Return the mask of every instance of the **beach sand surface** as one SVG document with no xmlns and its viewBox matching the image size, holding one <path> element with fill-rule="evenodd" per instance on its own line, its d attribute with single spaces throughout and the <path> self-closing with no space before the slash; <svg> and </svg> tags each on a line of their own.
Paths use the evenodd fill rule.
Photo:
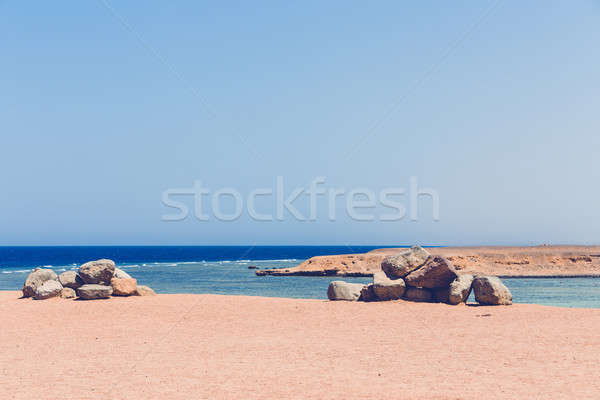
<svg viewBox="0 0 600 400">
<path fill-rule="evenodd" d="M 368 303 L 213 295 L 164 295 L 91 301 L 18 299 L 20 292 L 0 292 L 0 399 L 382 399 L 600 399 L 600 309 L 571 309 L 519 304 L 507 307 L 455 306 L 401 302 Z"/>
</svg>

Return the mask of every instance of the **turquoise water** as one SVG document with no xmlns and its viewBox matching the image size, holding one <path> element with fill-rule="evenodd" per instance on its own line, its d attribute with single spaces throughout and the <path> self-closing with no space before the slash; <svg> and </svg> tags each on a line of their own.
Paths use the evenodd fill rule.
<svg viewBox="0 0 600 400">
<path fill-rule="evenodd" d="M 143 284 L 151 286 L 159 293 L 204 293 L 277 297 L 325 299 L 327 287 L 330 281 L 340 279 L 347 281 L 366 283 L 370 282 L 370 278 L 295 277 L 256 276 L 253 269 L 248 269 L 249 265 L 261 268 L 290 267 L 295 266 L 304 259 L 286 259 L 256 260 L 247 259 L 239 260 L 133 263 L 122 263 L 118 265 Z M 508 278 L 503 280 L 512 292 L 515 303 L 530 303 L 555 306 L 569 307 L 600 308 L 600 278 L 554 278 L 532 279 Z M 31 269 L 14 267 L 0 270 L 0 290 L 19 290 Z M 67 265 L 50 267 L 58 273 L 77 268 L 77 262 Z"/>
</svg>

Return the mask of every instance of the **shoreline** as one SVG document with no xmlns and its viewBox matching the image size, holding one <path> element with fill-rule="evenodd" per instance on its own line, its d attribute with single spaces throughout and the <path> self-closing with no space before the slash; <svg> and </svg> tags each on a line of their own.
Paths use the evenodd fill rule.
<svg viewBox="0 0 600 400">
<path fill-rule="evenodd" d="M 595 332 L 600 328 L 600 310 L 567 308 L 522 304 L 509 306 L 451 306 L 442 304 L 399 302 L 358 303 L 308 299 L 269 298 L 249 296 L 176 294 L 88 301 L 18 299 L 16 291 L 1 291 L 0 312 L 4 321 L 0 336 L 0 365 L 4 365 L 0 397 L 16 399 L 45 398 L 140 398 L 187 399 L 191 398 L 306 399 L 339 398 L 355 399 L 385 397 L 449 399 L 511 398 L 515 399 L 548 398 L 558 399 L 597 398 L 600 393 L 600 383 L 595 372 L 600 343 Z"/>
<path fill-rule="evenodd" d="M 441 302 L 418 302 L 401 299 L 379 302 L 348 302 L 350 303 L 363 304 L 368 305 L 380 303 L 397 304 L 418 304 L 441 305 L 445 307 L 455 308 L 459 307 L 478 308 L 489 308 L 491 309 L 518 306 L 530 306 L 563 309 L 567 309 L 600 310 L 600 307 L 587 307 L 547 305 L 543 304 L 513 302 L 511 306 L 491 305 L 482 305 L 473 301 L 457 305 L 452 305 Z M 325 298 L 305 298 L 285 297 L 239 294 L 203 293 L 157 293 L 154 297 L 188 296 L 191 297 L 214 296 L 222 298 L 240 298 L 291 301 L 325 303 L 347 303 L 347 301 L 332 301 Z M 63 299 L 58 297 L 42 300 L 36 300 L 31 297 L 22 297 L 22 292 L 19 290 L 0 290 L 0 298 L 5 295 L 10 294 L 15 294 L 12 298 L 23 302 L 41 303 L 44 302 L 63 302 L 90 303 L 99 302 L 120 301 L 124 299 L 138 299 L 143 296 L 113 296 L 103 299 L 86 300 L 77 298 L 69 299 Z"/>
</svg>

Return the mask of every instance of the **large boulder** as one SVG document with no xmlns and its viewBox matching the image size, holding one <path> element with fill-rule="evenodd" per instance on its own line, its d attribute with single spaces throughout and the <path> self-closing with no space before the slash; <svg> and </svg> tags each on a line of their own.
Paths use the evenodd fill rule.
<svg viewBox="0 0 600 400">
<path fill-rule="evenodd" d="M 131 279 L 132 277 L 127 273 L 121 269 L 115 267 L 113 278 L 125 279 Z"/>
<path fill-rule="evenodd" d="M 111 278 L 111 286 L 113 290 L 113 296 L 128 296 L 135 295 L 137 288 L 137 280 L 132 278 Z"/>
<path fill-rule="evenodd" d="M 138 285 L 136 291 L 135 295 L 140 296 L 152 296 L 156 295 L 155 291 L 149 287 L 144 285 Z"/>
<path fill-rule="evenodd" d="M 404 293 L 403 299 L 416 302 L 431 302 L 433 299 L 433 292 L 427 289 L 412 287 L 407 287 Z"/>
<path fill-rule="evenodd" d="M 364 284 L 350 283 L 342 281 L 332 281 L 329 285 L 327 293 L 329 300 L 337 300 L 356 301 L 359 299 L 362 290 L 365 286 Z"/>
<path fill-rule="evenodd" d="M 479 303 L 485 305 L 508 305 L 512 304 L 512 295 L 508 288 L 506 287 L 498 277 L 492 276 L 478 276 L 473 279 L 472 285 L 475 296 L 475 300 Z"/>
<path fill-rule="evenodd" d="M 377 271 L 379 272 L 374 273 L 373 280 L 373 291 L 378 300 L 394 300 L 402 298 L 405 291 L 405 283 L 402 278 L 394 279 L 396 280 L 389 279 L 387 275 L 382 271 Z"/>
<path fill-rule="evenodd" d="M 92 261 L 81 265 L 79 269 L 79 275 L 86 284 L 97 284 L 108 285 L 114 274 L 115 269 L 115 265 L 114 261 L 106 259 L 100 259 L 102 260 Z"/>
<path fill-rule="evenodd" d="M 466 302 L 471 292 L 472 284 L 473 280 L 473 276 L 468 274 L 464 274 L 458 276 L 450 285 L 449 290 L 448 303 L 454 305 Z"/>
<path fill-rule="evenodd" d="M 381 268 L 390 279 L 404 278 L 408 274 L 422 266 L 430 256 L 430 254 L 419 246 L 413 246 L 410 250 L 391 256 L 385 257 L 381 264 Z"/>
<path fill-rule="evenodd" d="M 61 291 L 60 293 L 60 297 L 64 299 L 69 299 L 74 298 L 76 297 L 76 293 L 74 289 L 68 287 L 64 287 Z"/>
<path fill-rule="evenodd" d="M 438 288 L 447 287 L 456 279 L 458 275 L 452 263 L 443 257 L 435 256 L 428 259 L 423 266 L 407 275 L 404 279 L 406 284 L 409 286 L 427 288 Z"/>
<path fill-rule="evenodd" d="M 79 298 L 88 300 L 95 299 L 102 299 L 109 298 L 112 294 L 113 290 L 111 286 L 102 285 L 96 284 L 85 284 L 77 289 L 77 293 Z"/>
<path fill-rule="evenodd" d="M 72 271 L 66 271 L 62 273 L 57 277 L 62 286 L 69 288 L 76 289 L 84 284 L 83 280 L 79 277 L 76 271 L 70 270 Z"/>
<path fill-rule="evenodd" d="M 42 300 L 54 297 L 59 296 L 61 291 L 63 288 L 61 284 L 56 280 L 47 280 L 35 289 L 34 299 L 38 300 Z"/>
<path fill-rule="evenodd" d="M 29 274 L 26 280 L 22 289 L 23 297 L 32 297 L 35 295 L 36 289 L 40 286 L 45 282 L 51 280 L 56 280 L 58 279 L 57 275 L 54 271 L 50 269 L 37 268 Z"/>
</svg>

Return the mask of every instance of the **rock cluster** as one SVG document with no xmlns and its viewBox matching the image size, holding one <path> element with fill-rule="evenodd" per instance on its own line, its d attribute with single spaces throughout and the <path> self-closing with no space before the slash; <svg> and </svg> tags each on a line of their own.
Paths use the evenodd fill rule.
<svg viewBox="0 0 600 400">
<path fill-rule="evenodd" d="M 66 271 L 59 275 L 49 269 L 37 268 L 28 275 L 22 289 L 23 297 L 32 297 L 37 300 L 41 300 L 56 297 L 67 299 L 76 298 L 88 300 L 108 298 L 112 296 L 148 296 L 156 294 L 149 286 L 137 285 L 137 280 L 122 270 L 116 267 L 113 260 L 103 259 L 86 263 L 80 266 L 78 271 Z"/>
<path fill-rule="evenodd" d="M 331 282 L 328 289 L 328 299 L 333 300 L 364 301 L 406 300 L 420 302 L 441 302 L 454 305 L 466 302 L 473 289 L 476 301 L 483 305 L 512 305 L 512 295 L 509 290 L 497 276 L 475 276 L 467 274 L 460 275 L 449 260 L 440 256 L 433 256 L 419 246 L 414 246 L 410 250 L 394 255 L 386 257 L 381 264 L 381 271 L 374 272 L 372 284 L 367 285 L 337 281 Z"/>
</svg>

